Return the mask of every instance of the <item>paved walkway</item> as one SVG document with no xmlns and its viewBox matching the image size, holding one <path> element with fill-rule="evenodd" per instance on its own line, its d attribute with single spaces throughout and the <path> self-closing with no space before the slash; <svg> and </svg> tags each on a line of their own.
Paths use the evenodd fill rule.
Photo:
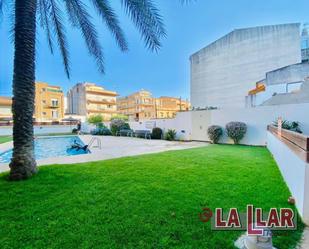
<svg viewBox="0 0 309 249">
<path fill-rule="evenodd" d="M 72 164 L 86 162 L 103 160 L 123 157 L 127 156 L 131 156 L 154 153 L 172 150 L 178 150 L 206 146 L 208 145 L 208 143 L 200 142 L 180 142 L 176 141 L 154 140 L 149 140 L 137 138 L 122 137 L 104 136 L 100 136 L 82 135 L 80 137 L 84 144 L 89 144 L 92 137 L 96 137 L 100 140 L 102 145 L 101 149 L 97 148 L 90 148 L 91 152 L 90 154 L 85 154 L 81 155 L 52 158 L 37 160 L 38 165 L 63 164 Z M 3 144 L 0 144 L 0 151 L 4 151 L 12 148 L 12 143 L 11 142 Z M 0 163 L 0 172 L 8 171 L 9 169 L 8 164 Z"/>
</svg>

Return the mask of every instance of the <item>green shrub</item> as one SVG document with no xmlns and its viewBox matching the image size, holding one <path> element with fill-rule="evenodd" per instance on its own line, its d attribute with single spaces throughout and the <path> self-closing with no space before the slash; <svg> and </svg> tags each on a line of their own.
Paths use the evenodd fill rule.
<svg viewBox="0 0 309 249">
<path fill-rule="evenodd" d="M 238 144 L 239 142 L 244 136 L 246 134 L 247 128 L 246 124 L 242 122 L 231 122 L 226 125 L 227 136 L 228 135 L 232 140 L 233 138 L 234 144 Z"/>
<path fill-rule="evenodd" d="M 118 115 L 114 115 L 111 119 L 111 122 L 113 120 L 117 120 L 117 119 L 125 121 L 128 121 L 129 119 L 130 118 L 126 115 L 120 114 L 116 114 Z"/>
<path fill-rule="evenodd" d="M 114 136 L 121 130 L 128 130 L 130 129 L 130 125 L 123 120 L 121 119 L 115 119 L 111 121 L 110 128 L 112 135 L 114 135 Z"/>
<path fill-rule="evenodd" d="M 177 138 L 176 137 L 177 132 L 175 130 L 171 129 L 170 129 L 166 132 L 165 137 L 165 139 L 169 141 L 173 141 Z"/>
<path fill-rule="evenodd" d="M 103 116 L 101 115 L 93 115 L 91 116 L 87 119 L 88 123 L 98 126 L 99 124 L 103 122 Z"/>
<path fill-rule="evenodd" d="M 223 129 L 220 126 L 214 125 L 210 126 L 209 125 L 207 132 L 210 139 L 212 143 L 217 144 L 219 140 L 223 133 Z"/>
<path fill-rule="evenodd" d="M 282 129 L 284 129 L 292 131 L 299 133 L 303 133 L 302 132 L 300 128 L 300 123 L 296 121 L 292 121 L 284 120 L 282 122 Z M 274 121 L 273 124 L 274 126 L 278 127 L 278 121 Z"/>
<path fill-rule="evenodd" d="M 106 128 L 97 128 L 91 131 L 92 136 L 93 135 L 97 135 L 108 136 L 112 135 L 111 131 L 109 130 L 111 129 L 109 129 L 105 127 Z"/>
<path fill-rule="evenodd" d="M 161 128 L 157 127 L 155 128 L 153 128 L 152 131 L 152 136 L 151 134 L 152 139 L 162 139 L 162 136 L 163 132 Z"/>
<path fill-rule="evenodd" d="M 104 129 L 102 128 L 107 128 L 105 124 L 103 123 L 98 123 L 97 126 L 97 128 Z"/>
</svg>

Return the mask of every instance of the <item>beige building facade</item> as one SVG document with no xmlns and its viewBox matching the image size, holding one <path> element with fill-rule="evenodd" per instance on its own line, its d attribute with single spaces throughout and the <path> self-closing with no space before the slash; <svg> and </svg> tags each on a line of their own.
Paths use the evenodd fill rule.
<svg viewBox="0 0 309 249">
<path fill-rule="evenodd" d="M 36 82 L 35 87 L 35 111 L 34 116 L 36 122 L 57 122 L 61 121 L 64 117 L 64 96 L 63 92 L 61 88 L 57 86 L 53 86 L 43 82 Z"/>
<path fill-rule="evenodd" d="M 35 109 L 33 117 L 35 122 L 58 122 L 62 120 L 64 116 L 63 92 L 61 88 L 57 86 L 52 86 L 47 83 L 41 82 L 35 82 Z M 8 97 L 0 97 L 0 121 L 6 121 L 12 119 L 12 98 Z"/>
<path fill-rule="evenodd" d="M 68 110 L 69 114 L 73 114 L 78 115 L 89 117 L 95 115 L 102 115 L 104 121 L 109 121 L 113 116 L 117 114 L 116 101 L 117 92 L 104 89 L 104 88 L 93 83 L 83 82 L 85 83 L 77 83 L 74 87 L 70 89 L 67 95 L 67 102 Z"/>
<path fill-rule="evenodd" d="M 0 122 L 7 122 L 11 120 L 12 118 L 12 99 L 9 97 L 0 97 Z"/>
<path fill-rule="evenodd" d="M 163 97 L 157 98 L 153 97 L 149 91 L 142 90 L 140 91 L 124 97 L 117 98 L 117 110 L 119 114 L 126 115 L 129 117 L 129 120 L 136 121 L 163 118 L 174 118 L 177 112 L 182 111 L 188 111 L 190 107 L 190 103 L 187 101 L 172 97 Z"/>
<path fill-rule="evenodd" d="M 177 113 L 178 112 L 185 111 L 189 111 L 190 107 L 190 103 L 187 101 L 183 100 L 179 98 L 169 97 L 164 96 L 156 99 L 156 117 L 159 118 L 175 118 Z"/>
</svg>

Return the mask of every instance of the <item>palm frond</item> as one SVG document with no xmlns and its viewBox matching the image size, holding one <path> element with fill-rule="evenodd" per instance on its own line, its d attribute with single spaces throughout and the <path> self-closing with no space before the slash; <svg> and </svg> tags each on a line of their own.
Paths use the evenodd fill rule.
<svg viewBox="0 0 309 249">
<path fill-rule="evenodd" d="M 67 47 L 67 40 L 63 23 L 63 17 L 62 13 L 57 4 L 56 0 L 49 0 L 50 2 L 50 7 L 51 21 L 53 25 L 54 31 L 57 38 L 58 43 L 61 53 L 65 70 L 66 73 L 68 78 L 70 78 L 69 55 L 69 53 Z"/>
<path fill-rule="evenodd" d="M 92 0 L 92 2 L 99 15 L 101 16 L 103 20 L 106 24 L 110 31 L 113 35 L 119 47 L 122 51 L 127 51 L 128 49 L 128 45 L 124 35 L 124 33 L 119 24 L 118 18 L 114 11 L 111 7 L 108 0 Z"/>
<path fill-rule="evenodd" d="M 90 20 L 90 16 L 87 11 L 86 6 L 79 0 L 66 0 L 65 3 L 66 3 L 67 11 L 70 12 L 71 17 L 70 19 L 74 27 L 79 27 L 85 40 L 89 53 L 95 58 L 98 68 L 100 72 L 104 73 L 104 58 L 102 50 L 95 27 Z"/>
<path fill-rule="evenodd" d="M 41 27 L 45 30 L 48 43 L 51 52 L 53 55 L 53 42 L 51 30 L 51 26 L 52 26 L 50 17 L 51 15 L 51 6 L 49 1 L 47 0 L 39 0 L 38 3 L 38 7 L 40 22 Z"/>
<path fill-rule="evenodd" d="M 137 28 L 140 32 L 143 38 L 147 48 L 157 51 L 161 46 L 161 39 L 166 36 L 166 33 L 162 18 L 158 10 L 155 6 L 152 0 L 121 0 L 123 6 L 124 6 L 125 10 L 134 23 Z"/>
</svg>

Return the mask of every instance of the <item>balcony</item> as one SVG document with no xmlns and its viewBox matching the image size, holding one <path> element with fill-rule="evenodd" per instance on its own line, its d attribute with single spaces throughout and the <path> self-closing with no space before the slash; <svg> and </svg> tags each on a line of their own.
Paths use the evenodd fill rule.
<svg viewBox="0 0 309 249">
<path fill-rule="evenodd" d="M 119 95 L 115 92 L 108 91 L 92 90 L 86 90 L 87 95 L 88 94 L 97 95 L 107 96 L 111 96 L 115 97 Z"/>
<path fill-rule="evenodd" d="M 49 108 L 54 109 L 60 108 L 60 105 L 46 105 L 45 107 Z"/>
<path fill-rule="evenodd" d="M 100 100 L 94 100 L 88 99 L 87 102 L 89 104 L 99 104 L 112 105 L 116 105 L 116 101 Z"/>
<path fill-rule="evenodd" d="M 117 113 L 117 112 L 116 110 L 112 110 L 102 109 L 101 110 L 97 109 L 87 109 L 87 113 L 89 114 L 90 113 L 99 113 L 97 114 L 103 113 L 101 114 L 106 113 Z"/>
</svg>

